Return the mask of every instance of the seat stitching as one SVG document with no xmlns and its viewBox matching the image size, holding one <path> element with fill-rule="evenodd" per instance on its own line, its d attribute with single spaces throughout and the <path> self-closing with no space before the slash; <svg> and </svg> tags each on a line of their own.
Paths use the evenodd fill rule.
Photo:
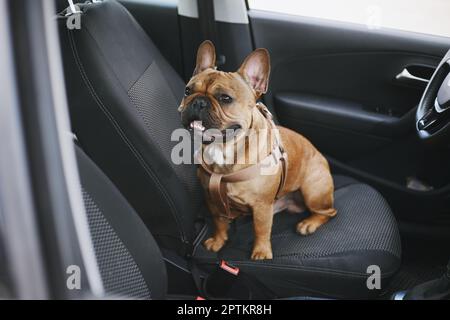
<svg viewBox="0 0 450 320">
<path fill-rule="evenodd" d="M 72 32 L 68 31 L 71 47 L 75 60 L 76 64 L 84 82 L 88 88 L 89 92 L 100 109 L 105 115 L 114 128 L 136 158 L 149 177 L 153 180 L 160 191 L 169 204 L 169 206 L 178 226 L 178 229 L 182 238 L 183 242 L 187 240 L 183 230 L 180 226 L 181 224 L 177 216 L 178 211 L 169 195 L 155 174 L 147 165 L 142 157 L 128 139 L 118 123 L 117 122 L 112 114 L 105 107 L 93 88 L 91 83 L 85 71 L 77 50 Z M 97 43 L 88 30 L 86 30 L 90 37 Z"/>
<path fill-rule="evenodd" d="M 297 265 L 276 264 L 262 263 L 257 263 L 250 261 L 244 261 L 226 260 L 231 264 L 237 266 L 260 267 L 278 269 L 303 270 L 304 271 L 319 272 L 329 274 L 348 275 L 352 275 L 364 277 L 367 277 L 367 273 L 350 271 L 346 271 L 338 270 L 328 269 L 317 267 L 313 267 Z M 395 273 L 397 271 L 392 271 L 383 273 L 381 274 L 385 276 L 389 276 Z M 393 255 L 389 252 L 385 250 L 379 250 L 380 252 L 384 252 L 395 257 L 396 259 L 400 260 L 399 258 Z M 218 261 L 213 261 L 203 260 L 207 264 L 214 264 Z M 203 259 L 199 259 L 200 262 Z"/>
</svg>

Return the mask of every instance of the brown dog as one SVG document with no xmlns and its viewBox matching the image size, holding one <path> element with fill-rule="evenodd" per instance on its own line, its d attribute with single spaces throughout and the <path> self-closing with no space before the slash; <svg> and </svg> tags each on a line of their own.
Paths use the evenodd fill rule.
<svg viewBox="0 0 450 320">
<path fill-rule="evenodd" d="M 236 157 L 236 150 L 244 151 L 245 159 L 251 159 L 255 152 L 259 154 L 261 150 L 268 150 L 264 156 L 269 155 L 276 142 L 271 130 L 271 122 L 257 106 L 257 100 L 267 91 L 270 68 L 270 58 L 266 49 L 257 49 L 247 57 L 237 72 L 229 73 L 215 70 L 215 49 L 211 41 L 205 41 L 199 46 L 194 74 L 186 87 L 185 96 L 179 108 L 184 126 L 203 131 L 214 128 L 216 132 L 208 135 L 204 133 L 203 155 L 209 158 L 209 163 L 203 171 L 201 166 L 198 173 L 201 182 L 206 191 L 206 199 L 216 227 L 213 236 L 204 242 L 207 249 L 216 252 L 223 247 L 228 238 L 227 232 L 230 220 L 224 216 L 224 207 L 211 193 L 210 176 L 207 172 L 223 175 L 241 171 L 254 164 L 249 161 L 242 163 L 235 163 L 226 161 L 230 155 L 229 146 L 234 146 L 231 156 Z M 298 211 L 302 211 L 292 200 L 301 197 L 312 215 L 297 224 L 297 231 L 303 235 L 312 234 L 323 224 L 336 214 L 333 204 L 334 186 L 327 161 L 317 149 L 304 137 L 286 128 L 278 127 L 281 143 L 288 156 L 285 183 L 280 185 L 283 169 L 281 165 L 276 164 L 273 174 L 260 174 L 247 180 L 227 183 L 225 190 L 227 200 L 234 204 L 231 208 L 233 218 L 243 214 L 253 214 L 255 239 L 251 258 L 256 260 L 265 259 L 272 259 L 271 232 L 274 211 L 279 211 L 287 207 Z M 256 134 L 263 137 L 262 147 L 253 148 L 247 143 L 237 145 L 237 141 Z M 231 135 L 233 142 L 229 142 L 229 129 L 240 129 L 238 134 Z M 219 135 L 225 139 L 225 143 L 216 143 L 215 139 Z M 275 201 L 278 192 L 280 201 Z M 282 190 L 277 189 L 282 185 Z"/>
</svg>

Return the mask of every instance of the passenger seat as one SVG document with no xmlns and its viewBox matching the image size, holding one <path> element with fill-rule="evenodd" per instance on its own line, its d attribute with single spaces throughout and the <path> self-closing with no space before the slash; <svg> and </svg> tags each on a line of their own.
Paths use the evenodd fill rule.
<svg viewBox="0 0 450 320">
<path fill-rule="evenodd" d="M 375 297 L 381 292 L 367 288 L 368 266 L 377 265 L 381 271 L 381 282 L 383 288 L 400 265 L 401 251 L 399 235 L 396 222 L 388 205 L 381 195 L 371 187 L 347 177 L 335 176 L 335 203 L 338 215 L 312 235 L 305 238 L 295 233 L 295 223 L 308 215 L 290 215 L 283 213 L 275 215 L 272 236 L 274 260 L 250 261 L 253 236 L 251 219 L 242 219 L 234 223 L 229 243 L 217 254 L 206 251 L 202 243 L 211 231 L 207 224 L 199 230 L 195 227 L 199 217 L 209 217 L 204 205 L 203 192 L 197 180 L 195 165 L 175 165 L 171 160 L 171 149 L 177 142 L 171 140 L 172 131 L 181 127 L 177 107 L 184 91 L 184 84 L 130 13 L 118 1 L 106 0 L 101 2 L 80 4 L 81 13 L 81 29 L 67 30 L 64 12 L 60 17 L 60 32 L 68 96 L 73 128 L 83 149 L 114 183 L 137 212 L 161 248 L 175 252 L 180 257 L 194 260 L 203 270 L 212 270 L 221 259 L 225 259 L 258 279 L 280 297 L 310 295 L 340 298 L 364 298 Z M 153 250 L 154 244 L 142 225 L 127 221 L 126 216 L 112 215 L 122 235 L 130 240 L 130 252 L 141 260 L 137 264 L 147 285 L 155 280 L 159 288 L 164 284 L 149 273 L 153 263 L 148 261 L 146 250 Z M 101 186 L 92 181 L 85 197 L 89 208 L 101 207 L 99 197 L 94 193 L 101 193 Z M 92 230 L 94 238 L 109 228 L 101 226 Z M 110 211 L 115 200 L 111 199 L 102 201 Z M 139 257 L 139 252 L 145 253 L 146 258 Z M 141 283 L 139 276 L 135 275 L 137 283 Z"/>
<path fill-rule="evenodd" d="M 90 230 L 98 265 L 106 294 L 115 297 L 141 299 L 165 299 L 167 291 L 167 277 L 166 268 L 160 251 L 153 237 L 137 214 L 107 177 L 103 173 L 84 153 L 77 145 L 75 149 L 82 187 L 82 192 Z"/>
</svg>

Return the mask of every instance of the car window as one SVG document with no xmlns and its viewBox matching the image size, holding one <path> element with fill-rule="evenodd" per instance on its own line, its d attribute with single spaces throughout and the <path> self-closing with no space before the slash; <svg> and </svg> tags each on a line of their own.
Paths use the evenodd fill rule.
<svg viewBox="0 0 450 320">
<path fill-rule="evenodd" d="M 320 18 L 363 24 L 370 29 L 390 28 L 428 34 L 450 37 L 450 20 L 447 15 L 450 11 L 450 0 L 313 0 L 279 0 L 275 1 L 271 0 L 248 0 L 250 9 L 256 9 L 297 15 Z"/>
</svg>

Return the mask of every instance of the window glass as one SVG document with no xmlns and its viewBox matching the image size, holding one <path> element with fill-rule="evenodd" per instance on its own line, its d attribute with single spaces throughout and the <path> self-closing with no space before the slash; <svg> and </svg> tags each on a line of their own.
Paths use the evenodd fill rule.
<svg viewBox="0 0 450 320">
<path fill-rule="evenodd" d="M 370 29 L 378 29 L 384 27 L 416 32 L 450 37 L 450 0 L 275 0 L 247 0 L 251 9 L 263 10 L 297 15 L 335 20 L 356 23 L 365 25 Z"/>
</svg>

